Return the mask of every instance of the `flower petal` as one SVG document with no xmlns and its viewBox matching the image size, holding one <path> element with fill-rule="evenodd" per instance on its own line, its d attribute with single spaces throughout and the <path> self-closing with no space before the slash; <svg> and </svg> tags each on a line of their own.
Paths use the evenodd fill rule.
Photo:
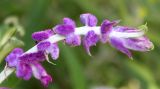
<svg viewBox="0 0 160 89">
<path fill-rule="evenodd" d="M 118 24 L 118 21 L 116 21 L 110 22 L 110 21 L 106 19 L 106 20 L 103 21 L 101 25 L 101 35 L 102 33 L 101 40 L 104 44 L 105 43 L 107 42 L 109 38 L 109 34 L 111 31 L 114 25 Z"/>
<path fill-rule="evenodd" d="M 49 75 L 45 75 L 47 76 L 42 76 L 41 78 L 41 82 L 46 88 L 48 86 L 51 81 L 52 83 L 52 77 Z"/>
<path fill-rule="evenodd" d="M 32 75 L 32 71 L 30 65 L 22 62 L 19 62 L 17 65 L 16 69 L 16 73 L 17 77 L 22 78 L 25 80 L 29 80 L 30 79 Z"/>
<path fill-rule="evenodd" d="M 67 35 L 74 32 L 74 30 L 75 30 L 73 26 L 71 25 L 61 24 L 63 25 L 57 25 L 57 26 L 53 28 L 55 32 L 56 33 L 60 35 L 66 36 Z"/>
<path fill-rule="evenodd" d="M 34 63 L 31 65 L 34 77 L 40 80 L 44 86 L 48 86 L 49 83 L 53 81 L 52 80 L 51 76 L 47 74 L 46 70 L 44 69 L 40 63 L 34 62 L 36 63 Z"/>
<path fill-rule="evenodd" d="M 37 32 L 34 32 L 32 35 L 32 39 L 36 41 L 40 41 L 44 40 L 48 38 L 54 34 L 53 30 L 49 29 L 46 30 Z"/>
<path fill-rule="evenodd" d="M 83 40 L 83 44 L 88 54 L 91 56 L 90 50 L 90 46 L 96 45 L 97 41 L 98 43 L 99 38 L 97 34 L 96 35 L 94 31 L 89 31 L 86 36 L 85 36 Z"/>
<path fill-rule="evenodd" d="M 39 51 L 44 51 L 48 49 L 51 45 L 52 44 L 48 41 L 44 41 L 46 42 L 41 42 L 37 44 L 37 47 Z"/>
<path fill-rule="evenodd" d="M 75 29 L 76 25 L 75 23 L 72 19 L 65 17 L 67 18 L 63 18 L 63 24 L 68 25 L 70 25 L 74 27 Z"/>
<path fill-rule="evenodd" d="M 17 63 L 18 60 L 16 55 L 14 54 L 10 54 L 6 57 L 5 61 L 6 60 L 8 66 L 11 67 L 16 67 Z"/>
<path fill-rule="evenodd" d="M 24 50 L 23 52 L 23 49 L 19 48 L 15 48 L 11 53 L 16 54 L 18 56 L 22 54 L 23 54 Z"/>
<path fill-rule="evenodd" d="M 7 63 L 9 67 L 16 67 L 18 61 L 18 57 L 22 54 L 23 54 L 23 50 L 20 48 L 15 48 L 6 58 L 5 60 Z"/>
<path fill-rule="evenodd" d="M 126 48 L 138 51 L 149 51 L 153 49 L 154 47 L 153 43 L 146 37 L 142 36 L 144 37 L 135 38 L 131 38 L 125 39 L 124 44 L 124 45 Z"/>
<path fill-rule="evenodd" d="M 125 40 L 118 38 L 113 38 L 115 37 L 111 38 L 110 37 L 110 41 L 111 45 L 120 51 L 125 54 L 130 58 L 132 59 L 132 55 L 130 51 L 124 46 L 123 41 Z"/>
<path fill-rule="evenodd" d="M 59 57 L 59 48 L 57 44 L 58 43 L 52 43 L 50 47 L 48 48 L 47 52 L 51 54 L 52 59 L 56 59 L 55 60 Z"/>
<path fill-rule="evenodd" d="M 75 46 L 79 46 L 81 43 L 81 37 L 78 35 L 73 34 L 69 34 L 68 36 L 67 34 L 65 41 L 68 45 Z"/>
<path fill-rule="evenodd" d="M 90 27 L 96 26 L 98 21 L 96 17 L 96 16 L 93 15 L 89 13 L 85 13 L 87 14 L 82 14 L 80 15 L 80 19 L 82 23 L 83 24 L 87 26 L 92 26 Z"/>
<path fill-rule="evenodd" d="M 45 56 L 43 51 L 39 51 L 34 53 L 29 53 L 21 55 L 19 58 L 20 61 L 26 63 L 31 63 L 37 61 L 44 61 L 45 60 Z"/>
<path fill-rule="evenodd" d="M 52 45 L 50 42 L 46 41 L 44 42 L 42 42 L 38 43 L 37 47 L 39 51 L 42 51 L 47 53 L 48 55 L 50 52 L 52 59 L 57 59 L 59 56 L 59 49 L 57 44 L 56 43 L 52 43 Z"/>
</svg>

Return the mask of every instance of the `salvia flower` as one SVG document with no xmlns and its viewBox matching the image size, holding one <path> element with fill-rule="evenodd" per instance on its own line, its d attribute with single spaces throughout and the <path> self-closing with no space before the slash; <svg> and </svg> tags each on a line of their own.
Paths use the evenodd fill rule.
<svg viewBox="0 0 160 89">
<path fill-rule="evenodd" d="M 90 26 L 91 27 L 96 26 L 98 21 L 96 17 L 96 16 L 93 15 L 89 13 L 85 13 L 87 14 L 81 14 L 80 17 L 80 21 L 86 26 Z"/>
<path fill-rule="evenodd" d="M 79 35 L 74 34 L 76 26 L 75 22 L 71 19 L 69 18 L 64 18 L 63 21 L 63 23 L 59 25 L 58 25 L 52 29 L 56 32 L 54 33 L 56 33 L 60 35 L 66 36 L 65 40 L 66 44 L 70 45 L 71 46 L 79 46 L 81 43 L 81 39 Z"/>
<path fill-rule="evenodd" d="M 51 75 L 47 74 L 46 70 L 42 67 L 41 62 L 42 62 L 46 60 L 50 63 L 51 63 L 48 58 L 49 53 L 54 60 L 58 59 L 60 50 L 59 51 L 58 43 L 59 41 L 63 41 L 67 44 L 71 46 L 80 46 L 81 44 L 81 40 L 84 47 L 89 55 L 91 55 L 90 51 L 90 47 L 96 45 L 96 44 L 99 40 L 103 43 L 108 43 L 114 47 L 118 50 L 125 54 L 130 58 L 132 58 L 132 54 L 131 54 L 130 50 L 140 51 L 142 52 L 149 51 L 153 49 L 153 45 L 151 41 L 145 36 L 145 30 L 124 26 L 118 26 L 116 25 L 120 22 L 118 20 L 114 21 L 104 20 L 101 25 L 102 26 L 96 26 L 98 21 L 95 15 L 88 13 L 85 14 L 81 14 L 80 16 L 80 20 L 85 26 L 80 27 L 76 27 L 76 26 L 75 22 L 71 19 L 67 17 L 63 19 L 63 23 L 57 25 L 51 29 L 46 30 L 33 33 L 32 36 L 33 40 L 37 42 L 37 44 L 26 52 L 23 52 L 23 50 L 19 48 L 15 48 L 6 58 L 6 61 L 8 65 L 8 67 L 15 68 L 17 77 L 22 78 L 26 80 L 30 79 L 32 75 L 37 79 L 41 81 L 44 86 L 48 86 L 48 85 L 52 80 Z"/>
<path fill-rule="evenodd" d="M 55 60 L 59 57 L 59 48 L 56 42 L 44 41 L 45 39 L 49 38 L 49 37 L 54 35 L 54 31 L 52 29 L 48 29 L 43 31 L 33 33 L 32 36 L 32 38 L 36 41 L 38 41 L 37 48 L 38 52 L 39 52 L 46 55 L 44 56 L 46 57 L 45 60 L 46 58 L 49 63 L 48 57 L 47 59 L 48 54 L 51 54 L 52 59 L 56 59 Z M 36 59 L 41 60 L 39 58 Z"/>
<path fill-rule="evenodd" d="M 110 32 L 113 28 L 113 26 L 118 24 L 120 22 L 117 20 L 112 22 L 108 20 L 104 20 L 102 23 L 101 28 L 101 40 L 104 44 L 105 43 L 109 40 L 109 36 L 108 38 Z"/>
<path fill-rule="evenodd" d="M 37 44 L 37 47 L 40 52 L 43 51 L 41 52 L 46 52 L 47 54 L 51 54 L 51 56 L 53 59 L 57 59 L 59 56 L 59 48 L 57 44 L 58 43 L 51 43 L 48 41 L 44 42 L 41 42 Z"/>
<path fill-rule="evenodd" d="M 144 37 L 145 30 L 141 29 L 131 28 L 133 27 L 118 26 L 114 26 L 114 22 L 111 22 L 107 20 L 105 20 L 102 24 L 101 29 L 101 33 L 105 35 L 103 37 L 102 35 L 103 42 L 105 37 L 106 38 L 107 37 L 106 41 L 108 40 L 111 45 L 120 51 L 125 54 L 130 58 L 132 59 L 132 55 L 130 51 L 129 50 L 141 51 L 145 52 L 143 51 L 150 51 L 154 47 L 152 43 L 145 35 Z M 111 25 L 108 25 L 109 24 Z"/>
<path fill-rule="evenodd" d="M 90 46 L 96 45 L 96 43 L 97 43 L 99 39 L 98 35 L 95 35 L 97 34 L 93 31 L 89 31 L 86 36 L 85 36 L 83 40 L 83 44 L 88 54 L 91 55 L 90 52 Z"/>
<path fill-rule="evenodd" d="M 85 36 L 83 40 L 83 43 L 84 47 L 89 55 L 91 56 L 90 50 L 90 46 L 92 46 L 96 45 L 97 41 L 98 43 L 99 37 L 95 32 L 96 31 L 92 30 L 92 28 L 88 28 L 91 30 L 89 31 L 88 32 Z M 80 19 L 83 24 L 87 27 L 95 27 L 96 26 L 98 21 L 97 18 L 93 15 L 89 13 L 85 14 L 80 15 Z"/>
<path fill-rule="evenodd" d="M 35 31 L 32 35 L 32 39 L 39 42 L 40 41 L 44 40 L 48 38 L 54 34 L 53 30 L 49 29 L 45 29 L 47 30 L 36 32 Z"/>
</svg>

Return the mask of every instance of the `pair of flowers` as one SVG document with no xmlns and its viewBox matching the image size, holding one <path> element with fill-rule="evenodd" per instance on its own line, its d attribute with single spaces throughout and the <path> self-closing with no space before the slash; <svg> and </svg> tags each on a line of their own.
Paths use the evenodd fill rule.
<svg viewBox="0 0 160 89">
<path fill-rule="evenodd" d="M 49 62 L 48 55 L 50 54 L 52 58 L 56 60 L 59 56 L 59 48 L 56 42 L 63 41 L 68 45 L 73 46 L 71 47 L 83 45 L 89 55 L 91 55 L 90 50 L 90 46 L 95 46 L 98 41 L 100 41 L 103 43 L 109 43 L 118 50 L 125 54 L 130 58 L 132 58 L 132 55 L 129 49 L 139 51 L 148 51 L 152 49 L 153 49 L 153 45 L 145 35 L 144 37 L 144 35 L 146 31 L 145 30 L 128 27 L 122 26 L 117 26 L 118 22 L 119 21 L 112 21 L 112 22 L 108 20 L 107 19 L 102 22 L 101 26 L 96 26 L 98 21 L 96 17 L 89 13 L 85 13 L 87 14 L 81 14 L 80 17 L 81 22 L 86 26 L 78 27 L 77 28 L 75 23 L 72 19 L 68 18 L 64 18 L 62 24 L 56 25 L 53 29 L 49 29 L 42 31 L 33 33 L 32 36 L 33 40 L 37 41 L 37 45 L 36 45 L 26 52 L 25 52 L 20 48 L 16 48 L 6 57 L 6 61 L 9 67 L 15 68 L 17 77 L 22 78 L 26 80 L 30 79 L 32 75 L 36 78 L 40 80 L 44 86 L 48 86 L 48 85 L 52 80 L 51 76 L 45 71 L 41 64 L 45 59 Z"/>
</svg>

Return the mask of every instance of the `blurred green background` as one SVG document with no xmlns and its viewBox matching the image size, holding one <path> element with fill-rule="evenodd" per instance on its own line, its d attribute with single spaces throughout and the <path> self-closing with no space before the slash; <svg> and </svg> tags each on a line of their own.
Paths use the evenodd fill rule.
<svg viewBox="0 0 160 89">
<path fill-rule="evenodd" d="M 31 39 L 31 35 L 33 32 L 43 30 L 47 28 L 51 28 L 58 24 L 62 21 L 63 17 L 69 17 L 75 20 L 78 26 L 83 26 L 80 24 L 79 15 L 83 13 L 91 13 L 97 16 L 99 22 L 98 24 L 99 26 L 104 19 L 117 20 L 121 20 L 120 25 L 125 25 L 130 26 L 137 27 L 147 22 L 148 28 L 149 29 L 147 35 L 151 40 L 154 43 L 155 47 L 153 51 L 143 53 L 139 52 L 133 52 L 133 56 L 134 60 L 130 60 L 127 56 L 121 53 L 107 44 L 98 43 L 96 47 L 91 48 L 92 57 L 88 56 L 82 46 L 78 47 L 70 47 L 59 42 L 60 52 L 60 58 L 56 61 L 53 62 L 57 64 L 54 66 L 46 62 L 43 63 L 48 73 L 52 75 L 54 79 L 53 83 L 50 84 L 48 88 L 43 87 L 39 81 L 34 78 L 28 81 L 26 81 L 16 78 L 15 73 L 13 73 L 8 79 L 3 82 L 0 86 L 7 87 L 14 89 L 160 89 L 160 39 L 160 0 L 0 0 L 0 43 L 4 42 L 3 46 L 0 49 L 0 71 L 4 68 L 5 64 L 4 57 L 15 47 L 23 47 L 25 51 L 35 45 L 34 41 Z M 14 15 L 19 21 L 19 23 L 14 22 L 10 24 L 4 24 L 5 19 L 9 18 Z M 14 34 L 14 27 L 19 28 L 18 33 Z M 5 39 L 3 40 L 4 35 L 8 34 Z M 22 34 L 25 32 L 25 35 Z"/>
</svg>

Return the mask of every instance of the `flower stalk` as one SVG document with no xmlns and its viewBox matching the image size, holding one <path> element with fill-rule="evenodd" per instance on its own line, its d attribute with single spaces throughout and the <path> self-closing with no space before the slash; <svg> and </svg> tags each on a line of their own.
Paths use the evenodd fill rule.
<svg viewBox="0 0 160 89">
<path fill-rule="evenodd" d="M 0 74 L 0 85 L 6 78 L 7 80 L 7 76 L 8 77 L 16 70 L 13 68 L 7 68 L 3 70 Z"/>
<path fill-rule="evenodd" d="M 52 59 L 56 60 L 59 56 L 60 51 L 57 42 L 62 41 L 64 42 L 68 45 L 74 47 L 74 46 L 78 46 L 83 45 L 87 53 L 87 54 L 91 56 L 90 49 L 91 46 L 95 46 L 98 41 L 100 41 L 103 43 L 108 43 L 112 45 L 115 48 L 125 54 L 130 58 L 132 58 L 132 54 L 131 54 L 130 50 L 141 51 L 141 52 L 148 51 L 149 51 L 154 47 L 152 43 L 144 34 L 145 34 L 146 30 L 144 30 L 123 26 L 118 26 L 116 25 L 120 22 L 118 21 L 112 21 L 112 22 L 108 20 L 107 19 L 102 22 L 101 26 L 96 26 L 96 25 L 98 21 L 97 19 L 94 15 L 88 13 L 80 15 L 80 19 L 81 21 L 85 26 L 80 27 L 76 27 L 75 23 L 72 19 L 68 18 L 64 18 L 62 24 L 57 24 L 54 28 L 41 31 L 33 33 L 32 36 L 33 40 L 37 42 L 37 44 L 33 47 L 27 51 L 25 52 L 20 48 L 15 48 L 6 58 L 7 66 L 11 68 L 15 68 L 17 77 L 22 78 L 25 80 L 29 80 L 33 73 L 33 76 L 37 79 L 41 81 L 41 82 L 44 86 L 48 86 L 49 83 L 52 82 L 52 78 L 45 70 L 41 64 L 44 60 L 46 60 L 50 63 L 51 63 L 48 58 L 49 53 L 51 55 Z M 1 76 L 4 78 L 0 79 L 0 83 L 9 76 L 3 77 L 5 76 L 3 70 L 0 76 L 1 78 Z M 11 74 L 13 71 L 9 69 L 7 73 L 7 75 Z"/>
</svg>

